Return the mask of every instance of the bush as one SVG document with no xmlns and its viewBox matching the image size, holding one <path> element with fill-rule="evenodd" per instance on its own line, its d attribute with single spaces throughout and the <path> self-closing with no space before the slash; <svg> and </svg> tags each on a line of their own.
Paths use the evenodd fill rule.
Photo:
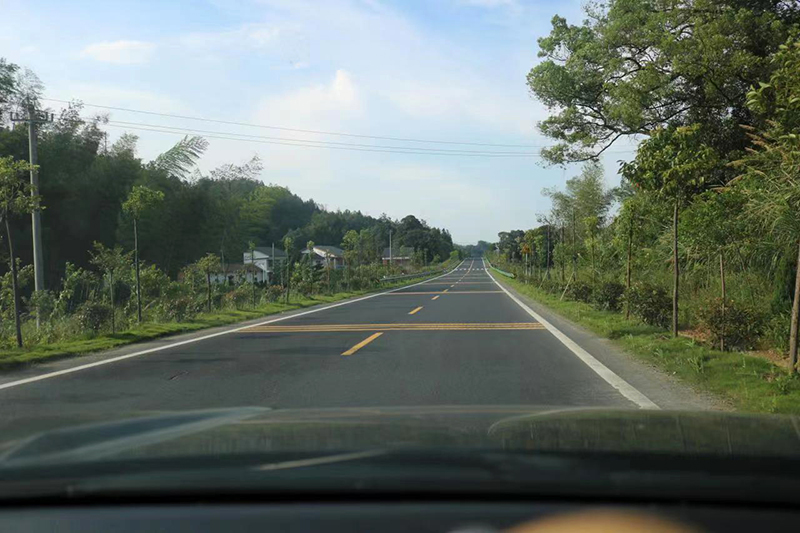
<svg viewBox="0 0 800 533">
<path fill-rule="evenodd" d="M 541 280 L 540 289 L 552 294 L 559 294 L 563 291 L 563 287 L 557 280 L 553 278 L 547 279 Z M 534 283 L 537 278 L 533 277 L 531 279 Z"/>
<path fill-rule="evenodd" d="M 574 280 L 569 286 L 567 290 L 566 297 L 572 300 L 588 303 L 592 302 L 593 287 L 585 282 Z"/>
<path fill-rule="evenodd" d="M 163 320 L 181 322 L 194 316 L 198 312 L 197 305 L 193 298 L 185 296 L 174 298 L 167 298 L 158 306 L 159 314 Z"/>
<path fill-rule="evenodd" d="M 104 325 L 110 322 L 112 311 L 111 307 L 107 304 L 96 302 L 86 302 L 77 309 L 76 315 L 81 328 L 95 333 L 102 329 Z"/>
<path fill-rule="evenodd" d="M 279 300 L 283 294 L 284 288 L 279 285 L 270 285 L 264 293 L 264 297 L 267 302 L 275 302 Z"/>
<path fill-rule="evenodd" d="M 622 299 L 625 292 L 625 288 L 621 283 L 611 281 L 602 283 L 594 290 L 593 297 L 593 301 L 598 309 L 612 311 L 618 311 L 621 309 Z"/>
<path fill-rule="evenodd" d="M 657 327 L 667 328 L 671 322 L 671 316 L 672 300 L 665 289 L 648 283 L 637 283 L 632 285 L 630 289 L 624 293 L 624 300 L 626 304 L 630 306 L 630 311 L 644 322 Z"/>
<path fill-rule="evenodd" d="M 252 305 L 252 287 L 247 284 L 243 284 L 228 292 L 222 297 L 222 305 L 227 308 L 243 309 L 249 305 Z"/>
<path fill-rule="evenodd" d="M 28 301 L 28 306 L 30 314 L 34 317 L 38 317 L 42 322 L 48 320 L 55 309 L 56 303 L 56 299 L 53 293 L 45 290 L 34 291 Z"/>
<path fill-rule="evenodd" d="M 753 348 L 764 328 L 764 317 L 754 309 L 730 300 L 725 300 L 725 313 L 722 312 L 722 298 L 716 298 L 706 303 L 698 312 L 698 318 L 701 325 L 709 331 L 713 345 L 719 347 L 720 341 L 724 338 L 726 350 Z"/>
</svg>

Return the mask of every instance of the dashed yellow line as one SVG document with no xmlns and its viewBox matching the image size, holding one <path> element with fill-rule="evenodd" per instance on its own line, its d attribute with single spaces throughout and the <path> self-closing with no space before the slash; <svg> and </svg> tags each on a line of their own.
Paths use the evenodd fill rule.
<svg viewBox="0 0 800 533">
<path fill-rule="evenodd" d="M 341 354 L 341 355 L 346 356 L 352 355 L 362 348 L 370 343 L 379 337 L 384 333 L 381 332 L 377 332 L 367 338 Z"/>
<path fill-rule="evenodd" d="M 437 295 L 433 297 L 432 300 L 437 300 L 440 296 L 441 295 Z"/>
<path fill-rule="evenodd" d="M 423 309 L 423 306 L 419 306 L 408 313 L 410 315 L 416 314 L 418 312 Z"/>
</svg>

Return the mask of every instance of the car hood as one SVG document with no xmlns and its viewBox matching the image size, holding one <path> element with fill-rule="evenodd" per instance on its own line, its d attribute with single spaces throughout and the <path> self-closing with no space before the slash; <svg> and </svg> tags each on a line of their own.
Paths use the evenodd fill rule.
<svg viewBox="0 0 800 533">
<path fill-rule="evenodd" d="M 0 468 L 117 459 L 205 456 L 222 456 L 306 451 L 318 453 L 382 449 L 470 449 L 543 452 L 582 452 L 637 454 L 705 455 L 735 457 L 800 457 L 800 420 L 796 417 L 701 411 L 694 412 L 674 411 L 585 409 L 526 406 L 441 406 L 437 407 L 412 407 L 273 410 L 268 408 L 252 407 L 170 413 L 76 426 L 43 432 L 24 439 L 0 444 Z"/>
</svg>

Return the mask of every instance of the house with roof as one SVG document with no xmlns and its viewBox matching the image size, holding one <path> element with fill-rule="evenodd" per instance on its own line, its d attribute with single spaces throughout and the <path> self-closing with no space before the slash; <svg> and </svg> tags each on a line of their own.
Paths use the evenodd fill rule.
<svg viewBox="0 0 800 533">
<path fill-rule="evenodd" d="M 243 264 L 252 264 L 262 272 L 261 277 L 256 276 L 257 281 L 261 280 L 269 283 L 273 283 L 273 276 L 278 274 L 281 264 L 285 263 L 287 256 L 286 252 L 277 248 L 267 247 L 256 247 L 253 252 L 247 251 L 243 252 Z"/>
<path fill-rule="evenodd" d="M 229 263 L 224 266 L 224 268 L 210 275 L 211 282 L 215 284 L 224 284 L 235 285 L 245 281 L 253 283 L 254 279 L 256 283 L 264 282 L 267 278 L 267 274 L 259 268 L 251 264 L 235 263 Z"/>
<path fill-rule="evenodd" d="M 344 267 L 344 252 L 342 249 L 335 246 L 325 245 L 316 245 L 311 249 L 307 249 L 302 251 L 303 256 L 310 256 L 313 265 L 337 269 Z"/>
<path fill-rule="evenodd" d="M 401 247 L 384 248 L 382 255 L 382 263 L 387 266 L 389 263 L 402 266 L 411 264 L 413 258 L 414 250 L 412 247 L 400 246 Z"/>
</svg>

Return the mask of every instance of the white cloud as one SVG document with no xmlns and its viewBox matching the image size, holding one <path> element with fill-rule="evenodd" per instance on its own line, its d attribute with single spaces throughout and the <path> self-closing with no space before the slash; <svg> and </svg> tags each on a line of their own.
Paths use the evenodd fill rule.
<svg viewBox="0 0 800 533">
<path fill-rule="evenodd" d="M 155 44 L 143 41 L 127 40 L 121 40 L 110 42 L 101 42 L 92 44 L 83 49 L 81 55 L 98 61 L 117 64 L 136 64 L 145 63 L 149 61 L 156 49 Z"/>
<path fill-rule="evenodd" d="M 320 126 L 329 126 L 359 115 L 361 108 L 358 90 L 350 74 L 342 69 L 338 69 L 330 83 L 303 87 L 278 96 L 265 98 L 259 105 L 256 114 L 260 122 L 265 124 L 300 125 L 317 129 L 324 129 Z"/>
</svg>

